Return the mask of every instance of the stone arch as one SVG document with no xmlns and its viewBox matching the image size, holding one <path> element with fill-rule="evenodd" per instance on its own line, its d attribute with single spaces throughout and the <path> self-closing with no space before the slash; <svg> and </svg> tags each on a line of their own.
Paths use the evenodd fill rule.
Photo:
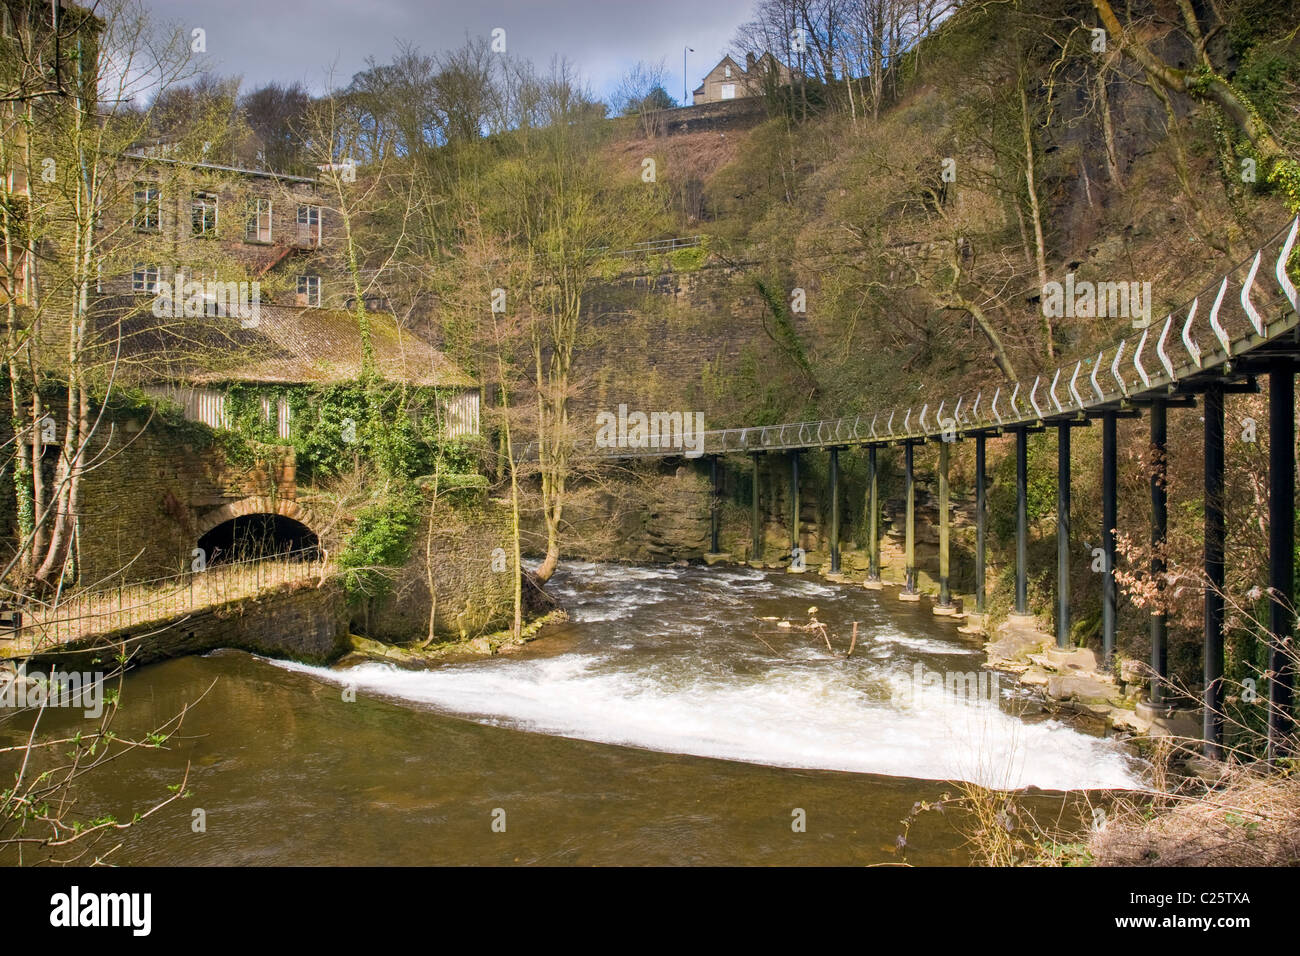
<svg viewBox="0 0 1300 956">
<path fill-rule="evenodd" d="M 276 500 L 263 496 L 254 496 L 225 504 L 204 515 L 197 524 L 196 545 L 207 552 L 209 562 L 284 554 L 291 551 L 320 554 L 324 546 L 319 531 L 321 524 L 309 509 L 289 499 Z"/>
<path fill-rule="evenodd" d="M 307 508 L 294 501 L 286 499 L 277 500 L 264 496 L 253 496 L 232 502 L 215 509 L 202 517 L 197 524 L 197 534 L 201 536 L 226 521 L 252 514 L 267 514 L 278 515 L 298 521 L 320 537 L 321 525 L 315 515 Z"/>
</svg>

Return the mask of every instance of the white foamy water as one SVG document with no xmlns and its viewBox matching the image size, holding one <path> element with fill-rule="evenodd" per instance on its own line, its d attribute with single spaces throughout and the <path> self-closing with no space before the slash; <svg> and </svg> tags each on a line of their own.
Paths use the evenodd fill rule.
<svg viewBox="0 0 1300 956">
<path fill-rule="evenodd" d="M 1141 786 L 1132 762 L 1115 743 L 1081 733 L 1056 721 L 1025 722 L 997 703 L 914 686 L 913 670 L 923 660 L 928 670 L 957 661 L 962 672 L 979 670 L 970 645 L 931 634 L 914 636 L 885 621 L 862 630 L 854 659 L 845 662 L 842 647 L 831 655 L 818 637 L 754 620 L 753 611 L 722 607 L 706 593 L 720 584 L 702 572 L 582 565 L 582 588 L 561 583 L 555 588 L 572 613 L 581 640 L 575 649 L 552 657 L 504 658 L 455 663 L 413 672 L 374 662 L 344 670 L 282 664 L 324 680 L 356 686 L 358 692 L 422 705 L 497 725 L 612 744 L 785 767 L 836 770 L 930 779 L 963 779 L 1001 788 L 1087 789 Z M 791 600 L 875 600 L 805 581 L 768 576 L 765 582 Z M 742 571 L 732 583 L 757 584 L 758 579 Z M 682 599 L 700 593 L 695 605 Z"/>
<path fill-rule="evenodd" d="M 975 648 L 958 645 L 953 643 L 931 638 L 909 636 L 905 634 L 891 631 L 879 634 L 876 640 L 885 645 L 895 645 L 901 648 L 933 654 L 954 655 L 978 655 L 983 652 Z"/>
</svg>

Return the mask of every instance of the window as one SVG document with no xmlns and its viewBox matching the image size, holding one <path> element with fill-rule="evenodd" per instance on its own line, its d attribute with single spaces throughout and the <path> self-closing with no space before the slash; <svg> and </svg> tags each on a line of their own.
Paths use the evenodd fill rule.
<svg viewBox="0 0 1300 956">
<path fill-rule="evenodd" d="M 137 183 L 134 195 L 134 226 L 137 231 L 153 232 L 160 230 L 160 192 L 157 187 L 147 183 Z"/>
<path fill-rule="evenodd" d="M 217 228 L 218 203 L 217 196 L 211 193 L 203 192 L 195 192 L 191 204 L 192 230 L 194 236 L 215 237 Z"/>
<path fill-rule="evenodd" d="M 734 99 L 736 94 L 736 85 L 733 83 L 730 83 L 721 85 L 721 100 Z"/>
<path fill-rule="evenodd" d="M 246 239 L 250 242 L 268 243 L 272 241 L 272 204 L 270 199 L 256 198 L 249 201 Z"/>
<path fill-rule="evenodd" d="M 320 307 L 320 277 L 313 275 L 303 275 L 297 277 L 297 305 L 315 307 Z"/>
<path fill-rule="evenodd" d="M 731 66 L 729 65 L 724 67 L 725 73 L 725 78 L 730 79 L 732 76 Z"/>
<path fill-rule="evenodd" d="M 287 398 L 283 397 L 279 397 L 277 401 L 277 436 L 284 441 L 290 438 L 292 415 L 292 410 Z"/>
<path fill-rule="evenodd" d="M 314 205 L 300 204 L 297 211 L 297 241 L 301 244 L 318 245 L 321 237 L 320 218 L 320 207 Z"/>
<path fill-rule="evenodd" d="M 159 279 L 159 270 L 157 265 L 150 265 L 142 263 L 137 263 L 134 268 L 132 280 L 132 286 L 133 292 L 151 294 L 156 293 Z"/>
</svg>

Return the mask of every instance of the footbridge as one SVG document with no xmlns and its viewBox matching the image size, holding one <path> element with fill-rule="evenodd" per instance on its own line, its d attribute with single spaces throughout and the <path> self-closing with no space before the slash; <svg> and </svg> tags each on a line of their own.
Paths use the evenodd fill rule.
<svg viewBox="0 0 1300 956">
<path fill-rule="evenodd" d="M 0 624 L 0 661 L 54 664 L 65 668 L 81 662 L 103 667 L 120 656 L 134 664 L 222 647 L 237 647 L 264 654 L 317 661 L 328 660 L 346 644 L 347 622 L 337 565 L 323 551 L 314 547 L 208 565 L 198 558 L 187 571 L 144 581 L 107 583 L 66 595 L 55 594 L 41 600 L 31 595 L 23 605 L 9 605 Z"/>
<path fill-rule="evenodd" d="M 852 448 L 865 449 L 868 467 L 869 581 L 880 580 L 878 455 L 882 449 L 902 446 L 905 481 L 905 594 L 915 594 L 915 449 L 935 442 L 939 509 L 939 604 L 949 607 L 949 449 L 955 442 L 973 442 L 976 461 L 976 611 L 984 612 L 987 509 L 985 443 L 990 436 L 1014 435 L 1016 446 L 1016 535 L 1015 610 L 1027 614 L 1027 435 L 1052 429 L 1058 444 L 1056 643 L 1066 647 L 1070 633 L 1070 430 L 1099 420 L 1103 429 L 1101 542 L 1104 556 L 1102 584 L 1102 649 L 1107 660 L 1114 654 L 1118 595 L 1114 571 L 1117 527 L 1117 420 L 1145 416 L 1149 422 L 1153 466 L 1150 478 L 1152 553 L 1162 555 L 1167 525 L 1166 447 L 1168 409 L 1200 406 L 1204 423 L 1204 741 L 1207 754 L 1220 756 L 1224 737 L 1224 405 L 1226 393 L 1258 390 L 1261 376 L 1269 381 L 1269 581 L 1270 587 L 1269 748 L 1274 755 L 1296 729 L 1293 715 L 1294 671 L 1295 375 L 1300 350 L 1297 290 L 1289 271 L 1300 230 L 1300 216 L 1179 310 L 1092 355 L 1030 380 L 999 385 L 914 406 L 826 420 L 707 430 L 701 452 L 711 460 L 713 480 L 712 551 L 719 551 L 719 456 L 750 455 L 754 461 L 752 528 L 756 554 L 760 549 L 758 457 L 781 452 L 789 457 L 792 509 L 797 517 L 800 455 L 816 450 L 829 454 L 831 572 L 839 572 L 839 453 Z M 1167 616 L 1159 611 L 1150 613 L 1151 654 L 1150 703 L 1157 707 L 1168 704 Z M 681 457 L 682 446 L 613 448 L 579 447 L 579 454 L 612 459 Z M 1157 580 L 1166 569 L 1158 556 L 1150 568 Z"/>
</svg>

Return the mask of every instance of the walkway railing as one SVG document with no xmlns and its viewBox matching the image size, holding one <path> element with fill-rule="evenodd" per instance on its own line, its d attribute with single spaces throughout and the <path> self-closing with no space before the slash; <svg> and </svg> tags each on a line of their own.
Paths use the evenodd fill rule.
<svg viewBox="0 0 1300 956">
<path fill-rule="evenodd" d="M 700 235 L 685 237 L 678 237 L 637 243 L 628 248 L 614 251 L 603 251 L 604 255 L 615 257 L 629 257 L 643 255 L 655 255 L 674 251 L 678 249 L 698 247 L 702 244 L 704 236 Z"/>
<path fill-rule="evenodd" d="M 296 582 L 321 579 L 327 569 L 327 562 L 316 548 L 309 548 L 277 555 L 211 565 L 202 571 L 189 571 L 135 583 L 78 592 L 47 605 L 28 604 L 21 607 L 21 624 L 14 630 L 0 630 L 0 642 L 12 641 L 10 653 L 29 653 L 45 647 L 105 634 L 124 628 L 157 626 L 195 612 L 244 598 L 253 597 L 265 590 Z"/>
<path fill-rule="evenodd" d="M 1000 431 L 1084 416 L 1089 410 L 1170 394 L 1181 383 L 1218 370 L 1296 327 L 1300 302 L 1285 265 L 1296 247 L 1300 216 L 1273 236 L 1253 255 L 1210 285 L 1181 309 L 1089 357 L 1028 381 L 1017 381 L 906 408 L 894 408 L 852 417 L 705 431 L 702 454 L 746 453 L 851 445 L 878 445 Z M 575 443 L 577 454 L 609 458 L 651 458 L 683 455 L 682 446 L 601 448 L 589 440 Z M 523 460 L 536 459 L 535 445 L 525 446 Z"/>
</svg>

